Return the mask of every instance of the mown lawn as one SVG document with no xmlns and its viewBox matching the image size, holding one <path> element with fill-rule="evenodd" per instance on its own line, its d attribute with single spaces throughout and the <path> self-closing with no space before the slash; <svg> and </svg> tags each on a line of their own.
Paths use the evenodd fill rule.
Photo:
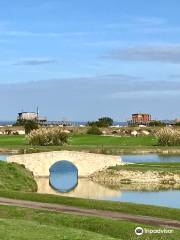
<svg viewBox="0 0 180 240">
<path fill-rule="evenodd" d="M 0 148 L 3 147 L 18 148 L 22 146 L 23 147 L 27 145 L 28 144 L 26 140 L 25 136 L 19 135 L 1 135 L 0 138 Z"/>
<path fill-rule="evenodd" d="M 72 135 L 69 140 L 69 144 L 62 146 L 33 146 L 29 145 L 25 137 L 26 136 L 0 136 L 0 151 L 17 150 L 23 153 L 39 152 L 65 150 L 84 151 L 88 151 L 96 153 L 110 154 L 115 155 L 119 155 L 123 153 L 130 153 L 139 152 L 147 150 L 149 152 L 155 152 L 160 153 L 165 150 L 171 152 L 176 152 L 180 153 L 180 146 L 169 146 L 171 147 L 163 146 L 157 146 L 157 140 L 155 137 L 151 136 L 126 137 L 101 136 L 95 135 L 90 135 L 84 134 L 86 135 Z"/>
<path fill-rule="evenodd" d="M 172 229 L 175 231 L 171 234 L 144 234 L 143 236 L 139 237 L 136 236 L 134 231 L 136 227 L 140 225 L 141 227 L 149 229 L 156 229 L 163 228 L 159 226 L 155 226 L 147 225 L 126 221 L 114 220 L 106 218 L 95 217 L 89 216 L 80 216 L 69 214 L 62 214 L 58 213 L 32 209 L 8 206 L 0 206 L 0 229 L 1 239 L 12 240 L 25 240 L 39 239 L 48 240 L 60 239 L 75 240 L 84 240 L 119 239 L 125 240 L 129 239 L 133 240 L 140 239 L 144 240 L 147 239 L 151 240 L 156 239 L 170 239 L 168 240 L 180 239 L 180 230 L 176 229 Z"/>
<path fill-rule="evenodd" d="M 180 174 L 180 162 L 173 163 L 169 163 L 165 162 L 166 163 L 160 162 L 162 163 L 152 162 L 153 163 L 147 162 L 149 163 L 139 163 L 131 164 L 121 165 L 109 167 L 109 169 L 112 169 L 116 171 L 122 170 L 137 171 L 145 172 L 148 171 L 155 171 L 163 173 L 175 173 Z"/>
<path fill-rule="evenodd" d="M 98 146 L 105 145 L 114 146 L 112 145 L 127 146 L 151 146 L 156 145 L 157 141 L 154 136 L 149 136 L 129 137 L 120 137 L 106 136 L 90 135 L 84 134 L 86 135 L 73 135 L 70 137 L 69 144 L 72 145 L 96 145 Z M 2 135 L 4 136 L 0 136 L 0 147 L 10 147 L 27 146 L 28 144 L 26 139 L 25 136 L 19 135 Z"/>
<path fill-rule="evenodd" d="M 100 146 L 105 145 L 112 146 L 116 145 L 117 146 L 152 146 L 158 143 L 155 137 L 151 136 L 147 136 L 131 137 L 120 137 L 108 136 L 90 135 L 74 135 L 70 140 L 70 144 L 73 145 L 96 145 Z"/>
<path fill-rule="evenodd" d="M 62 149 L 68 150 L 83 151 L 83 150 L 97 153 L 112 154 L 118 155 L 122 152 L 130 152 L 134 150 L 134 146 L 137 149 L 153 149 L 157 148 L 156 146 L 157 140 L 152 136 L 127 137 L 100 136 L 96 135 L 90 135 L 84 134 L 86 135 L 72 135 L 69 140 L 69 144 L 62 146 L 33 146 L 29 145 L 25 137 L 20 135 L 18 136 L 12 136 L 8 135 L 4 136 L 0 136 L 0 151 L 17 150 L 22 151 L 22 153 L 35 152 L 49 151 L 64 150 Z"/>
</svg>

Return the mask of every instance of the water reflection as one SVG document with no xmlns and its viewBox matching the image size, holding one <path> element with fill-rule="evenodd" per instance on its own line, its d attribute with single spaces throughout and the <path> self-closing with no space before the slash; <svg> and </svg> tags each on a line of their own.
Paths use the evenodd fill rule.
<svg viewBox="0 0 180 240">
<path fill-rule="evenodd" d="M 36 177 L 35 179 L 38 185 L 38 193 L 54 194 L 64 196 L 84 198 L 91 199 L 98 199 L 115 201 L 119 201 L 148 204 L 163 206 L 175 208 L 180 208 L 180 191 L 171 189 L 161 190 L 157 186 L 149 185 L 147 186 L 143 185 L 142 188 L 135 185 L 123 185 L 118 187 L 106 186 L 93 182 L 88 179 L 84 178 L 79 178 L 77 187 L 71 191 L 66 193 L 62 193 L 58 192 L 51 188 L 49 184 L 49 177 Z"/>
<path fill-rule="evenodd" d="M 51 186 L 58 191 L 62 192 L 66 192 L 70 191 L 74 188 L 75 188 L 78 182 L 78 170 L 74 164 L 68 161 L 64 160 L 60 161 L 59 161 L 52 165 L 50 169 L 49 168 L 50 174 L 49 181 Z"/>
<path fill-rule="evenodd" d="M 49 184 L 49 178 L 47 177 L 36 177 L 35 179 L 37 183 L 38 187 L 38 193 L 44 193 L 60 195 L 64 196 L 75 197 L 85 198 L 102 199 L 105 197 L 111 197 L 118 196 L 120 195 L 120 191 L 116 189 L 112 189 L 108 187 L 100 185 L 101 184 L 95 183 L 85 178 L 79 178 L 78 181 L 78 185 L 72 191 L 65 193 L 58 192 L 53 189 Z"/>
</svg>

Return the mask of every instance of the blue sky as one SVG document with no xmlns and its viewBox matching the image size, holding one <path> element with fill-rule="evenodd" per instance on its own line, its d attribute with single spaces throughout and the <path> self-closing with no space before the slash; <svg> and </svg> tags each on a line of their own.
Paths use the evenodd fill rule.
<svg viewBox="0 0 180 240">
<path fill-rule="evenodd" d="M 10 1 L 0 0 L 0 94 L 1 98 L 0 105 L 0 120 L 15 119 L 17 112 L 23 109 L 27 111 L 33 111 L 39 106 L 41 114 L 47 115 L 49 119 L 60 120 L 64 118 L 71 120 L 92 120 L 104 115 L 108 115 L 119 121 L 127 120 L 132 112 L 150 112 L 155 119 L 172 119 L 180 116 L 179 104 L 180 100 L 180 24 L 179 16 L 180 1 L 176 0 L 157 1 L 131 0 L 124 1 L 120 0 L 93 0 L 89 1 L 77 0 L 29 0 L 25 1 L 19 0 Z"/>
</svg>

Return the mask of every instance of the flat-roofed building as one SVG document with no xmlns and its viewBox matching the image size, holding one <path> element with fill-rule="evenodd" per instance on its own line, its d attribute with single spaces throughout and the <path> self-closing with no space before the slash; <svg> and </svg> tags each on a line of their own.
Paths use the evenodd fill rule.
<svg viewBox="0 0 180 240">
<path fill-rule="evenodd" d="M 131 124 L 142 124 L 147 125 L 151 120 L 151 115 L 146 113 L 134 113 L 136 114 L 132 114 L 132 117 Z"/>
<path fill-rule="evenodd" d="M 18 115 L 17 119 L 21 121 L 24 120 L 28 120 L 37 121 L 39 123 L 43 123 L 47 122 L 47 118 L 45 117 L 39 116 L 38 110 L 37 112 L 23 112 L 25 111 L 18 113 Z"/>
<path fill-rule="evenodd" d="M 39 115 L 35 112 L 22 112 L 18 113 L 18 119 L 21 120 L 37 120 L 38 116 Z"/>
</svg>

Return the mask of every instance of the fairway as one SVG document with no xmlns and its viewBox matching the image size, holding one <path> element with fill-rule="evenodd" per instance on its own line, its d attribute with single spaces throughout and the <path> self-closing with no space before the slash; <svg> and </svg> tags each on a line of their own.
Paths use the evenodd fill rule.
<svg viewBox="0 0 180 240">
<path fill-rule="evenodd" d="M 93 135 L 89 135 L 85 134 L 86 135 L 72 135 L 69 140 L 69 145 L 72 146 L 93 146 L 91 145 L 98 146 L 126 146 L 152 146 L 156 145 L 157 141 L 155 137 L 151 136 L 127 137 L 104 136 Z M 2 135 L 4 136 L 0 136 L 0 147 L 19 148 L 30 146 L 27 141 L 25 137 L 26 136 L 18 135 Z"/>
<path fill-rule="evenodd" d="M 158 146 L 156 136 L 140 136 L 136 137 L 132 136 L 122 136 L 124 137 L 116 136 L 111 136 L 95 135 L 83 134 L 79 135 L 71 134 L 68 140 L 68 144 L 55 146 L 49 145 L 51 146 L 35 146 L 29 145 L 24 135 L 0 135 L 0 148 L 1 152 L 5 152 L 11 150 L 18 150 L 22 153 L 42 152 L 53 151 L 65 150 L 82 151 L 90 151 L 96 153 L 101 153 L 105 154 L 118 155 L 124 153 L 134 153 L 134 151 L 144 151 L 146 150 L 150 152 L 162 152 L 165 150 L 180 153 L 180 147 L 178 146 L 175 147 L 171 146 Z"/>
<path fill-rule="evenodd" d="M 23 146 L 27 145 L 27 143 L 26 139 L 24 135 L 23 136 L 21 135 L 1 135 L 0 138 L 0 147 L 16 147 Z"/>
<path fill-rule="evenodd" d="M 89 135 L 80 135 L 78 136 L 72 136 L 72 138 L 70 140 L 70 144 L 73 145 L 95 145 L 102 146 L 100 145 L 115 146 L 113 145 L 120 146 L 152 146 L 157 144 L 157 141 L 155 137 L 151 136 L 129 137 L 125 137 L 107 136 Z"/>
</svg>

